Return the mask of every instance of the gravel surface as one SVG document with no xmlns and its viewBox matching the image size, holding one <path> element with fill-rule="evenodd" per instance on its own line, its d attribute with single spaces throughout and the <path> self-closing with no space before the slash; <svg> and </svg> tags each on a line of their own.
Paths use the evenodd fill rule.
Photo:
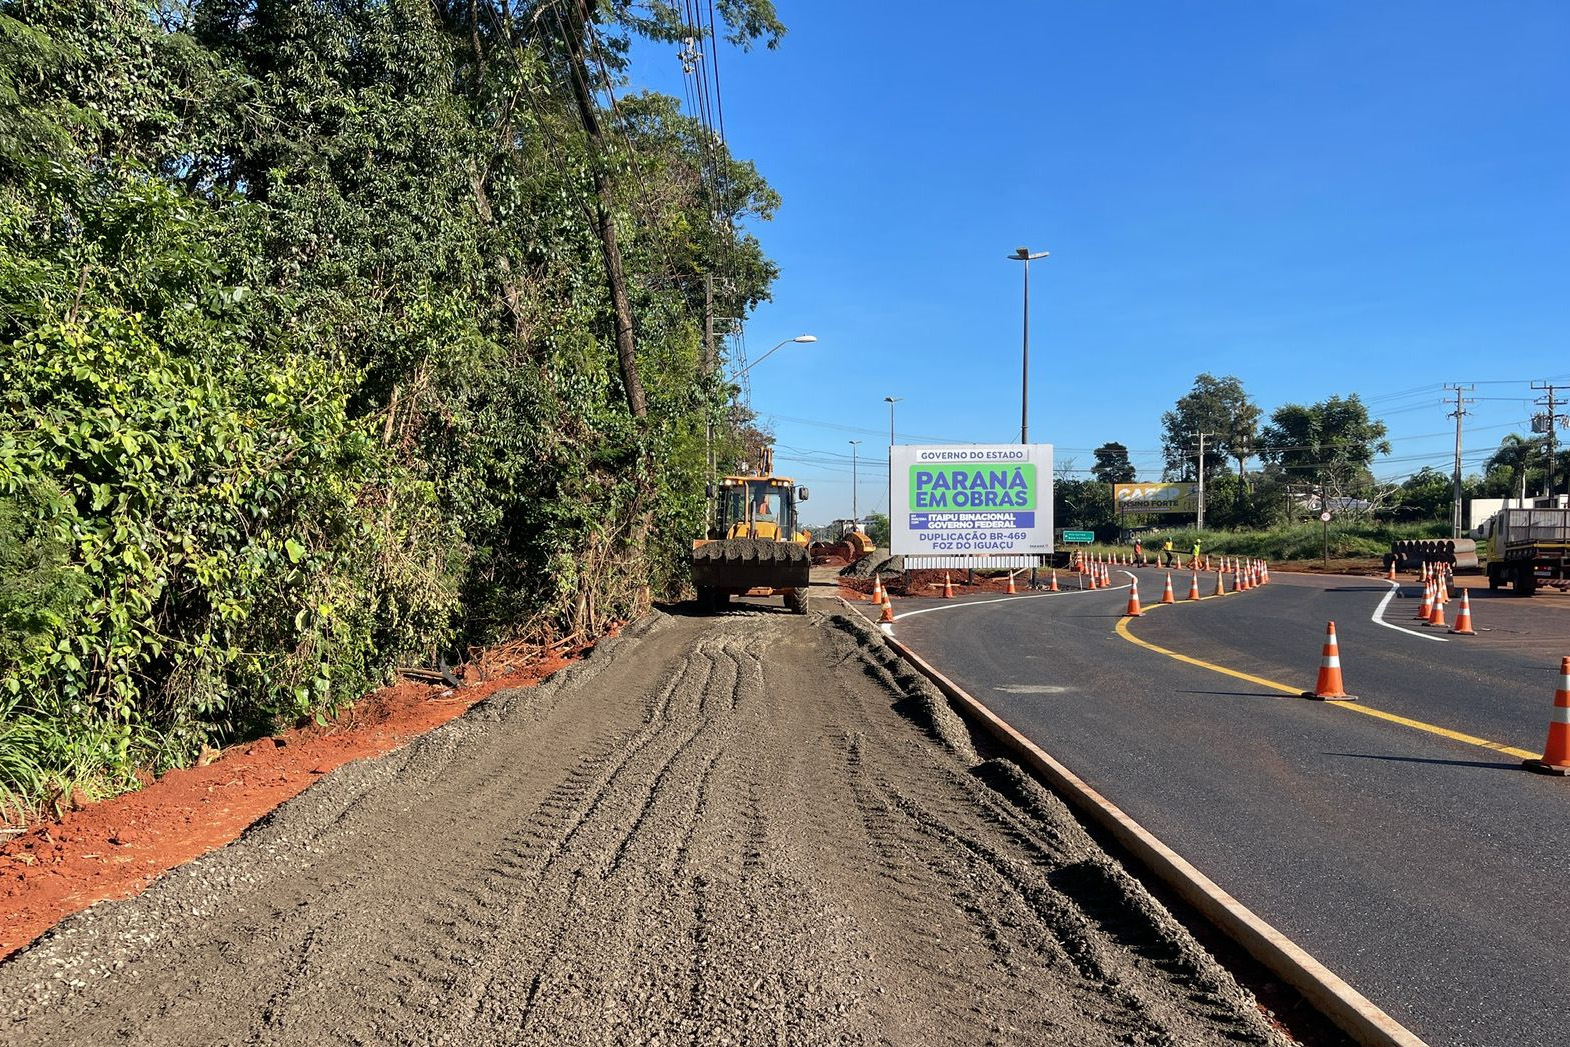
<svg viewBox="0 0 1570 1047">
<path fill-rule="evenodd" d="M 401 751 L 338 769 L 231 845 L 174 872 L 135 900 L 101 904 L 71 919 L 0 968 L 0 1042 L 20 1044 L 346 1043 L 563 1044 L 1270 1044 L 1282 1042 L 1224 970 L 1087 837 L 1061 804 L 1005 761 L 980 759 L 947 703 L 888 653 L 878 634 L 845 618 L 739 610 L 710 619 L 652 615 L 542 687 L 501 693 Z"/>
</svg>

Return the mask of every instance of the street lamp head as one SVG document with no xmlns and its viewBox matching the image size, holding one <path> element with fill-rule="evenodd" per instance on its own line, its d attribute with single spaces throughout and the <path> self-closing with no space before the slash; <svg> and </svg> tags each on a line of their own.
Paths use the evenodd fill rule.
<svg viewBox="0 0 1570 1047">
<path fill-rule="evenodd" d="M 812 343 L 817 341 L 816 336 L 809 334 L 802 334 L 781 341 L 739 371 L 736 376 L 738 379 L 775 352 L 786 345 L 794 343 Z"/>
<path fill-rule="evenodd" d="M 888 396 L 884 396 L 884 401 L 891 404 L 899 402 L 904 398 L 899 398 Z"/>
<path fill-rule="evenodd" d="M 1009 259 L 1025 261 L 1037 260 L 1049 256 L 1049 252 L 1044 251 L 1032 253 L 1025 247 L 1020 247 L 1011 255 L 1007 256 Z"/>
</svg>

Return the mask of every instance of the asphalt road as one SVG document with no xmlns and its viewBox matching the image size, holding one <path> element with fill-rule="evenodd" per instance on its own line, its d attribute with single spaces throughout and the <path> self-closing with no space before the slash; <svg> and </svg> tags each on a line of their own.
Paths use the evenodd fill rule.
<svg viewBox="0 0 1570 1047">
<path fill-rule="evenodd" d="M 1146 615 L 1126 626 L 1130 635 L 1173 652 L 1299 689 L 1313 687 L 1327 620 L 1335 620 L 1347 689 L 1361 699 L 1354 707 L 1302 699 L 1140 646 L 1117 632 L 1128 587 L 1113 590 L 954 601 L 908 600 L 896 604 L 895 634 L 1435 1047 L 1521 1043 L 1561 1027 L 1570 1006 L 1570 880 L 1570 780 L 1528 774 L 1510 749 L 1537 754 L 1544 743 L 1560 657 L 1570 653 L 1570 600 L 1473 596 L 1473 617 L 1482 635 L 1465 639 L 1413 627 L 1413 585 L 1385 605 L 1383 626 L 1372 618 L 1392 587 L 1379 579 L 1280 575 L 1267 587 L 1197 603 L 1157 608 L 1164 572 L 1140 570 Z M 1489 741 L 1491 748 L 1367 714 L 1369 708 Z M 1173 575 L 1179 598 L 1187 594 L 1189 575 Z"/>
</svg>

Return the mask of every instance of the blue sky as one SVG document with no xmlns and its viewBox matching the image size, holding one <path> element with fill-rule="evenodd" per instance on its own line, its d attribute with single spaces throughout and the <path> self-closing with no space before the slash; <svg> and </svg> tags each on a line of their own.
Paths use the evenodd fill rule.
<svg viewBox="0 0 1570 1047">
<path fill-rule="evenodd" d="M 1285 2 L 1281 0 L 1054 0 L 1039 2 L 861 4 L 778 0 L 788 32 L 777 51 L 720 49 L 721 98 L 731 151 L 754 161 L 785 201 L 776 219 L 756 231 L 782 271 L 773 298 L 746 324 L 745 349 L 753 357 L 801 331 L 820 341 L 782 349 L 750 373 L 752 406 L 776 432 L 778 467 L 812 488 L 811 521 L 850 515 L 850 439 L 861 439 L 860 512 L 886 507 L 887 404 L 896 395 L 899 442 L 1014 442 L 1019 438 L 1021 265 L 1005 257 L 1020 245 L 1052 254 L 1031 266 L 1031 435 L 1086 472 L 1100 443 L 1126 443 L 1143 480 L 1160 477 L 1160 417 L 1203 371 L 1235 375 L 1263 410 L 1358 392 L 1388 427 L 1395 452 L 1374 467 L 1380 479 L 1396 479 L 1430 463 L 1449 471 L 1455 437 L 1443 384 L 1474 383 L 1463 458 L 1471 472 L 1507 432 L 1527 430 L 1533 381 L 1570 379 L 1570 4 L 1563 2 Z M 680 66 L 672 49 L 639 47 L 632 84 L 682 95 Z"/>
</svg>

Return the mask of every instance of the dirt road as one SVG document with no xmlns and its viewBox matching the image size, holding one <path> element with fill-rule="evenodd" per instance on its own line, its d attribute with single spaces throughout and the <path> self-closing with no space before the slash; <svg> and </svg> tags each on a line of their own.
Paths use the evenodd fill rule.
<svg viewBox="0 0 1570 1047">
<path fill-rule="evenodd" d="M 710 620 L 654 614 L 542 687 L 502 693 L 397 753 L 338 769 L 232 845 L 178 870 L 134 900 L 95 906 L 0 968 L 0 1042 L 20 1044 L 402 1043 L 417 1044 L 1266 1044 L 1280 1042 L 1232 979 L 1086 837 L 1060 804 L 1004 761 L 980 760 L 943 700 L 891 658 L 875 634 L 845 619 L 740 609 Z"/>
</svg>

